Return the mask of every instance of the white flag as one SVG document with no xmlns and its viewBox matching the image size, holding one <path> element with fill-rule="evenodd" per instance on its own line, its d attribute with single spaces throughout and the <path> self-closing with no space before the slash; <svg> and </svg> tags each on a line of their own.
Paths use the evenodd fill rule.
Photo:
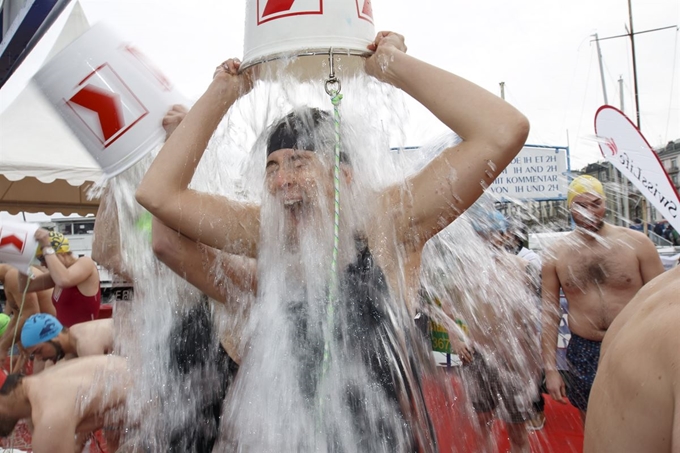
<svg viewBox="0 0 680 453">
<path fill-rule="evenodd" d="M 639 189 L 642 194 L 673 226 L 676 230 L 680 231 L 680 218 L 679 214 L 680 198 L 669 177 L 657 155 L 644 137 L 628 118 L 619 110 L 614 107 L 606 105 L 599 108 L 595 117 L 595 132 L 599 139 L 600 150 L 607 161 L 611 162 L 615 167 Z"/>
</svg>

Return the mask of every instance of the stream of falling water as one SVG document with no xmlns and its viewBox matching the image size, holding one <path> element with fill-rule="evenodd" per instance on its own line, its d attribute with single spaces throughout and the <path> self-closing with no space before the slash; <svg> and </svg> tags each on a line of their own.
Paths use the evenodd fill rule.
<svg viewBox="0 0 680 453">
<path fill-rule="evenodd" d="M 416 310 L 449 328 L 450 334 L 465 336 L 498 372 L 501 380 L 517 389 L 516 405 L 527 408 L 535 396 L 539 360 L 537 343 L 538 309 L 536 294 L 508 258 L 482 238 L 473 226 L 483 224 L 489 203 L 451 225 L 427 244 L 422 260 L 421 288 L 409 288 L 407 274 L 415 270 L 403 268 L 403 249 L 389 230 L 381 236 L 397 265 L 382 270 L 383 256 L 373 256 L 365 240 L 378 206 L 374 195 L 390 185 L 399 184 L 457 139 L 445 135 L 416 151 L 389 148 L 404 145 L 405 100 L 399 92 L 362 75 L 343 82 L 341 143 L 351 162 L 351 176 L 341 185 L 340 262 L 340 293 L 329 305 L 329 284 L 332 247 L 332 204 L 326 196 L 332 168 L 323 162 L 329 181 L 306 181 L 311 210 L 294 226 L 285 200 L 265 189 L 265 141 L 269 126 L 292 110 L 308 106 L 332 110 L 321 83 L 302 83 L 283 78 L 274 83 L 258 83 L 252 93 L 235 103 L 211 141 L 192 183 L 193 188 L 261 205 L 261 234 L 257 268 L 258 294 L 243 293 L 226 282 L 230 307 L 204 299 L 200 293 L 153 258 L 149 233 L 138 226 L 143 213 L 133 194 L 151 160 L 151 156 L 109 182 L 108 204 L 117 211 L 123 259 L 134 282 L 135 300 L 116 303 L 116 351 L 129 358 L 135 384 L 128 398 L 127 446 L 154 451 L 171 451 L 174 434 L 189 427 L 221 383 L 213 354 L 222 338 L 239 337 L 240 369 L 223 405 L 218 451 L 263 452 L 354 452 L 437 451 L 432 418 L 425 404 L 423 385 L 426 381 L 454 394 L 437 372 L 428 341 L 413 322 Z M 182 340 L 182 325 L 197 324 L 211 338 L 198 353 L 206 365 L 194 370 L 178 370 L 171 352 Z M 475 398 L 473 381 L 464 382 L 467 396 L 455 394 L 449 399 L 460 403 L 448 409 L 475 421 L 469 401 Z M 328 137 L 321 132 L 316 149 L 328 149 Z M 220 267 L 204 270 L 215 274 L 216 281 L 226 281 Z M 464 177 L 451 168 L 451 178 Z M 467 335 L 458 327 L 465 324 Z"/>
</svg>

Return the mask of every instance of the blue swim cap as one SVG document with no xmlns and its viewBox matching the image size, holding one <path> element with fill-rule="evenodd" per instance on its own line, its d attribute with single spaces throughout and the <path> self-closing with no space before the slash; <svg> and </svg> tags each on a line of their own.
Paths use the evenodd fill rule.
<svg viewBox="0 0 680 453">
<path fill-rule="evenodd" d="M 62 324 L 52 315 L 42 313 L 33 315 L 24 323 L 21 334 L 21 342 L 24 348 L 30 348 L 40 343 L 48 341 L 58 336 L 63 328 Z"/>
<path fill-rule="evenodd" d="M 478 217 L 474 219 L 473 226 L 476 232 L 482 234 L 488 234 L 494 232 L 498 232 L 505 233 L 508 228 L 508 223 L 505 217 L 501 212 L 494 210 L 493 211 L 489 210 L 489 211 L 479 213 Z"/>
</svg>

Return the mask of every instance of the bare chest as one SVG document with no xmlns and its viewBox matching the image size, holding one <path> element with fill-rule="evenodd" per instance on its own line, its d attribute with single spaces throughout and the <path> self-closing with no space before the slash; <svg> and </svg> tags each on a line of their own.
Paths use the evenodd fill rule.
<svg viewBox="0 0 680 453">
<path fill-rule="evenodd" d="M 634 251 L 626 247 L 607 248 L 602 246 L 588 248 L 572 249 L 562 253 L 558 260 L 557 271 L 561 286 L 565 294 L 577 292 L 586 292 L 592 288 L 616 290 L 626 290 L 640 287 L 642 283 L 638 260 Z"/>
</svg>

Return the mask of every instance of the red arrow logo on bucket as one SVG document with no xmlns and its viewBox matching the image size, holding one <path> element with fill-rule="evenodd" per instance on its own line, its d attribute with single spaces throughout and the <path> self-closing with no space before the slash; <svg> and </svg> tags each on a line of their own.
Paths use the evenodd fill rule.
<svg viewBox="0 0 680 453">
<path fill-rule="evenodd" d="M 105 140 L 108 140 L 124 127 L 124 119 L 122 113 L 120 98 L 118 94 L 108 92 L 90 84 L 88 84 L 72 97 L 69 101 L 93 111 L 98 114 L 99 120 Z"/>
<path fill-rule="evenodd" d="M 366 15 L 372 19 L 373 18 L 373 14 L 372 9 L 371 0 L 365 0 L 364 3 L 362 10 L 362 14 Z"/>
<path fill-rule="evenodd" d="M 23 251 L 24 246 L 24 242 L 17 236 L 13 235 L 9 235 L 4 237 L 0 238 L 0 247 L 4 247 L 9 245 L 13 245 L 15 247 L 20 251 Z"/>
<path fill-rule="evenodd" d="M 270 16 L 268 15 L 279 13 L 285 11 L 289 11 L 296 0 L 269 0 L 266 5 L 263 13 L 263 17 Z"/>
</svg>

